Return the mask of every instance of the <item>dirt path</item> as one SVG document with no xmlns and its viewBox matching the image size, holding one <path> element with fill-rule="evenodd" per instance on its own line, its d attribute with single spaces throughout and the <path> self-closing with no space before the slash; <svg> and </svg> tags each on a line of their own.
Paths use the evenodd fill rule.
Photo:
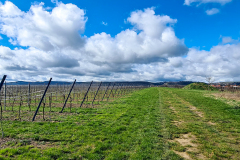
<svg viewBox="0 0 240 160">
<path fill-rule="evenodd" d="M 190 160 L 194 159 L 187 153 L 190 152 L 195 153 L 197 159 L 206 159 L 208 158 L 201 153 L 200 152 L 199 147 L 198 149 L 199 144 L 195 143 L 197 142 L 197 137 L 191 133 L 186 133 L 188 134 L 183 134 L 178 138 L 173 139 L 168 141 L 177 143 L 186 148 L 186 150 L 182 152 L 181 152 L 174 150 L 173 151 L 180 156 L 186 159 Z M 188 102 L 179 97 L 175 94 L 171 92 L 169 92 L 173 95 L 174 99 L 188 107 L 190 111 L 191 111 L 197 116 L 203 119 L 204 119 L 204 115 L 203 112 L 199 111 L 196 107 L 192 105 Z M 173 112 L 179 119 L 174 121 L 172 121 L 175 126 L 179 127 L 185 123 L 185 121 L 184 120 L 179 118 L 180 117 L 179 114 L 181 114 L 174 106 L 170 101 L 169 103 L 169 107 Z"/>
</svg>

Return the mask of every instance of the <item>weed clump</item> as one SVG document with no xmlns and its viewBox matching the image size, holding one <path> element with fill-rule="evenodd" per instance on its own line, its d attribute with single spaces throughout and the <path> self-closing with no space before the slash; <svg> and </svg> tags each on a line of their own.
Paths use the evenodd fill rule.
<svg viewBox="0 0 240 160">
<path fill-rule="evenodd" d="M 217 91 L 218 89 L 214 87 L 210 86 L 208 86 L 208 84 L 200 82 L 198 83 L 192 83 L 184 87 L 183 89 L 189 89 L 200 90 L 204 90 Z"/>
</svg>

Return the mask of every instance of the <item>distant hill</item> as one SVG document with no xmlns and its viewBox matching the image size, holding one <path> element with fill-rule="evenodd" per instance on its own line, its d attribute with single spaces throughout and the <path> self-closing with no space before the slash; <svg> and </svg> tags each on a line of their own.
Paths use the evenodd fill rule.
<svg viewBox="0 0 240 160">
<path fill-rule="evenodd" d="M 109 83 L 121 84 L 134 85 L 151 86 L 157 86 L 166 85 L 173 86 L 178 85 L 185 86 L 192 83 L 195 83 L 191 81 L 187 81 L 171 82 L 155 82 L 157 83 L 142 81 L 119 81 L 115 82 L 102 82 L 102 85 L 108 85 Z M 7 85 L 29 85 L 27 84 L 34 85 L 47 85 L 48 83 L 48 81 L 38 81 L 34 82 L 22 81 L 19 81 L 15 82 L 7 82 Z M 51 85 L 70 85 L 74 82 L 56 81 L 51 81 Z M 76 84 L 88 85 L 92 82 L 76 82 Z"/>
<path fill-rule="evenodd" d="M 239 87 L 240 83 L 240 82 L 217 82 L 212 84 L 224 86 L 231 85 L 238 85 Z"/>
<path fill-rule="evenodd" d="M 118 81 L 120 82 L 102 82 L 102 85 L 108 85 L 110 83 L 130 85 L 140 85 L 144 86 L 157 85 L 162 85 L 165 83 L 163 82 L 155 83 L 140 81 L 136 81 L 130 82 L 126 81 L 122 82 Z M 34 85 L 47 85 L 48 83 L 48 81 L 40 81 L 32 82 L 22 81 L 19 81 L 15 82 L 7 82 L 7 85 L 29 85 L 27 84 Z M 72 82 L 56 81 L 51 81 L 51 85 L 70 85 L 74 82 Z M 92 82 L 76 82 L 76 84 L 88 85 Z"/>
<path fill-rule="evenodd" d="M 219 90 L 211 86 L 209 86 L 208 85 L 208 84 L 200 82 L 198 83 L 192 83 L 184 87 L 183 89 L 188 89 L 203 90 L 208 90 L 208 87 L 209 87 L 209 90 L 214 91 L 215 90 Z"/>
<path fill-rule="evenodd" d="M 183 86 L 188 85 L 195 82 L 191 81 L 180 81 L 178 82 L 163 82 L 165 86 L 166 85 L 182 85 Z"/>
<path fill-rule="evenodd" d="M 47 85 L 48 83 L 48 81 L 40 81 L 32 82 L 22 81 L 19 81 L 15 82 L 7 82 L 7 85 L 29 85 L 27 84 L 34 85 Z M 64 85 L 72 84 L 72 82 L 67 82 L 57 81 L 53 81 L 52 80 L 51 85 L 61 84 L 61 85 L 65 84 Z"/>
</svg>

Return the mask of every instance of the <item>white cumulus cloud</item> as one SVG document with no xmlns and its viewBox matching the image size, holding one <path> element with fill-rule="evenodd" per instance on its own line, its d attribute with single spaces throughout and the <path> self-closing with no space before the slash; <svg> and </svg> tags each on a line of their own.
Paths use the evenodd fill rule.
<svg viewBox="0 0 240 160">
<path fill-rule="evenodd" d="M 12 17 L 19 16 L 23 15 L 23 12 L 16 6 L 11 2 L 9 1 L 5 1 L 5 2 L 4 6 L 0 1 L 0 13 L 2 17 Z"/>
<path fill-rule="evenodd" d="M 11 2 L 7 1 L 4 4 L 0 3 L 0 33 L 7 36 L 12 44 L 17 44 L 18 48 L 12 49 L 6 46 L 0 46 L 0 74 L 7 74 L 9 79 L 16 80 L 47 80 L 50 76 L 57 80 L 72 80 L 76 78 L 80 81 L 100 80 L 105 81 L 140 80 L 155 81 L 178 80 L 186 80 L 203 81 L 208 74 L 213 76 L 218 81 L 228 80 L 240 80 L 239 72 L 240 62 L 240 42 L 232 43 L 232 39 L 225 37 L 222 38 L 222 43 L 214 47 L 209 51 L 193 49 L 189 49 L 185 46 L 184 41 L 176 37 L 173 25 L 177 25 L 177 20 L 165 15 L 156 15 L 153 8 L 149 8 L 142 10 L 137 10 L 131 13 L 127 19 L 127 23 L 132 24 L 131 28 L 123 30 L 115 35 L 111 35 L 105 32 L 95 34 L 89 37 L 79 35 L 84 35 L 85 25 L 87 18 L 84 11 L 73 4 L 66 4 L 56 1 L 56 6 L 50 10 L 46 10 L 43 3 L 32 5 L 28 12 L 22 11 Z"/>
<path fill-rule="evenodd" d="M 196 4 L 211 3 L 218 3 L 222 5 L 226 5 L 225 4 L 230 2 L 233 0 L 185 0 L 184 3 L 184 4 L 189 6 L 190 5 L 193 3 Z"/>
<path fill-rule="evenodd" d="M 216 14 L 220 12 L 220 10 L 216 8 L 213 8 L 209 10 L 206 10 L 206 14 L 208 15 L 212 15 Z"/>
<path fill-rule="evenodd" d="M 239 39 L 235 40 L 237 39 L 232 39 L 232 37 L 225 37 L 221 36 L 222 40 L 222 44 L 226 44 L 229 43 L 234 44 L 235 42 L 235 44 L 239 43 Z"/>
<path fill-rule="evenodd" d="M 28 12 L 23 12 L 16 6 L 12 2 L 6 1 L 5 4 L 0 3 L 0 32 L 8 37 L 10 42 L 14 45 L 26 47 L 26 49 L 16 48 L 13 50 L 5 46 L 0 46 L 1 53 L 0 60 L 1 74 L 8 73 L 12 79 L 23 79 L 23 77 L 28 77 L 32 79 L 39 80 L 52 76 L 61 79 L 61 75 L 72 77 L 77 77 L 81 80 L 101 79 L 105 80 L 112 79 L 120 79 L 131 80 L 129 74 L 136 74 L 135 65 L 150 64 L 158 62 L 166 63 L 169 57 L 175 57 L 185 55 L 188 50 L 183 41 L 177 38 L 172 26 L 178 21 L 167 16 L 156 15 L 153 9 L 138 10 L 131 13 L 130 17 L 127 18 L 128 23 L 132 24 L 132 28 L 124 30 L 114 36 L 108 34 L 104 32 L 96 34 L 90 37 L 80 36 L 80 33 L 84 34 L 86 20 L 85 11 L 72 4 L 66 4 L 56 1 L 56 6 L 50 10 L 45 9 L 43 3 L 32 5 Z"/>
<path fill-rule="evenodd" d="M 115 63 L 119 64 L 128 63 L 150 63 L 156 61 L 165 61 L 169 57 L 180 56 L 186 54 L 187 49 L 183 41 L 178 39 L 175 35 L 173 28 L 169 27 L 168 24 L 173 24 L 177 22 L 176 20 L 172 19 L 168 16 L 163 16 L 155 15 L 155 12 L 151 9 L 147 9 L 143 11 L 138 11 L 132 12 L 131 16 L 127 20 L 132 24 L 134 29 L 128 29 L 121 32 L 114 37 L 111 37 L 111 35 L 104 33 L 96 34 L 90 37 L 87 41 L 85 49 L 89 56 L 90 54 L 93 62 L 100 63 Z"/>
<path fill-rule="evenodd" d="M 205 81 L 206 76 L 210 76 L 214 77 L 215 81 L 239 81 L 240 79 L 239 71 L 240 63 L 240 43 L 236 44 L 229 44 L 214 46 L 210 51 L 200 50 L 192 48 L 189 51 L 187 57 L 183 58 L 184 57 L 173 57 L 168 59 L 170 60 L 166 63 L 159 62 L 148 64 L 142 64 L 136 65 L 134 69 L 136 70 L 135 76 L 140 79 L 147 80 L 147 77 L 151 77 L 155 81 L 164 81 L 168 80 L 173 81 L 173 80 L 178 81 L 184 80 L 199 81 Z"/>
<path fill-rule="evenodd" d="M 51 12 L 46 11 L 43 7 L 43 3 L 36 5 L 32 5 L 28 12 L 23 12 L 18 9 L 12 2 L 6 1 L 5 4 L 0 4 L 0 22 L 2 23 L 0 26 L 0 33 L 7 35 L 11 40 L 9 41 L 13 44 L 18 44 L 22 46 L 28 46 L 35 47 L 39 49 L 47 51 L 52 50 L 56 48 L 60 48 L 71 47 L 75 48 L 83 45 L 84 41 L 78 34 L 79 31 L 84 32 L 86 19 L 85 15 L 84 10 L 78 8 L 76 5 L 59 3 L 57 7 L 53 8 Z"/>
</svg>

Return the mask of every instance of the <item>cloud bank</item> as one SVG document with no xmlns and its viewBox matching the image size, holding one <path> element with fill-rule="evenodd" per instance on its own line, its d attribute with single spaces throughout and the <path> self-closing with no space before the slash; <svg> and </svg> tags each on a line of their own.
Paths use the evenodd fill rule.
<svg viewBox="0 0 240 160">
<path fill-rule="evenodd" d="M 214 3 L 221 4 L 222 6 L 228 3 L 232 2 L 232 0 L 185 0 L 184 2 L 184 6 L 185 5 L 189 6 L 194 5 L 198 6 L 202 4 Z M 207 15 L 213 15 L 218 13 L 221 11 L 217 8 L 213 8 L 205 11 Z"/>
<path fill-rule="evenodd" d="M 5 46 L 0 46 L 0 75 L 7 74 L 10 80 L 47 80 L 50 76 L 57 80 L 71 80 L 76 78 L 80 81 L 100 80 L 103 81 L 137 81 L 141 80 L 154 81 L 181 80 L 192 80 L 199 81 L 204 80 L 206 75 L 210 74 L 218 80 L 231 80 L 240 79 L 236 72 L 239 66 L 240 55 L 239 57 L 240 44 L 236 43 L 232 44 L 220 44 L 214 47 L 209 51 L 193 49 L 189 49 L 185 46 L 184 41 L 176 37 L 173 26 L 177 24 L 177 20 L 165 15 L 156 15 L 153 8 L 133 11 L 127 19 L 127 23 L 131 23 L 132 27 L 122 31 L 114 36 L 104 32 L 95 34 L 89 37 L 84 36 L 85 25 L 88 19 L 84 10 L 79 8 L 73 4 L 65 4 L 58 2 L 54 8 L 50 11 L 45 8 L 43 3 L 35 4 L 30 7 L 29 11 L 23 12 L 11 2 L 7 1 L 4 4 L 0 3 L 0 33 L 9 37 L 9 42 L 16 46 L 15 50 Z"/>
<path fill-rule="evenodd" d="M 194 4 L 198 4 L 199 6 L 199 4 L 214 3 L 218 3 L 222 5 L 224 5 L 232 1 L 233 0 L 185 0 L 184 3 L 184 4 L 189 6 L 193 3 Z"/>
</svg>

